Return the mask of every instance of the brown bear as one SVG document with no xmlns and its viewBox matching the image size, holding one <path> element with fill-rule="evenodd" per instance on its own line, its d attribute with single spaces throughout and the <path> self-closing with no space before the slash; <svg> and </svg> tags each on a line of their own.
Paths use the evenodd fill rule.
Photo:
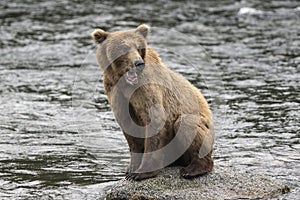
<svg viewBox="0 0 300 200">
<path fill-rule="evenodd" d="M 162 168 L 173 165 L 178 165 L 183 167 L 180 172 L 181 176 L 185 178 L 190 178 L 211 172 L 213 168 L 212 152 L 214 139 L 214 129 L 211 112 L 207 102 L 199 90 L 182 76 L 168 68 L 161 60 L 156 51 L 147 45 L 146 38 L 151 29 L 146 25 L 140 25 L 136 29 L 123 31 L 110 32 L 106 32 L 100 29 L 95 30 L 92 34 L 93 39 L 97 45 L 99 44 L 96 55 L 97 61 L 103 72 L 103 81 L 104 87 L 108 100 L 116 119 L 124 134 L 129 146 L 131 157 L 131 161 L 126 171 L 127 175 L 125 179 L 140 180 L 156 176 Z"/>
</svg>

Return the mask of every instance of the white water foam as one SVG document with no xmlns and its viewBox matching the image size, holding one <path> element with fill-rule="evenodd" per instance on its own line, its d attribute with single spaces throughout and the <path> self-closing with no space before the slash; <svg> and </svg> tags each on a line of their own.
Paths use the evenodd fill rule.
<svg viewBox="0 0 300 200">
<path fill-rule="evenodd" d="M 263 11 L 255 9 L 256 8 L 247 7 L 243 7 L 238 11 L 238 15 L 256 15 L 263 14 Z"/>
</svg>

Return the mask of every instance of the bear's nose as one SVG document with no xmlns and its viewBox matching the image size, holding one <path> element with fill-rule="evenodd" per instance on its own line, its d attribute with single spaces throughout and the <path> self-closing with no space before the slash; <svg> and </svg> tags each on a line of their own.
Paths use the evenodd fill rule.
<svg viewBox="0 0 300 200">
<path fill-rule="evenodd" d="M 138 70 L 142 71 L 144 69 L 145 65 L 144 61 L 142 60 L 136 60 L 138 61 L 134 61 L 136 62 L 134 63 Z"/>
</svg>

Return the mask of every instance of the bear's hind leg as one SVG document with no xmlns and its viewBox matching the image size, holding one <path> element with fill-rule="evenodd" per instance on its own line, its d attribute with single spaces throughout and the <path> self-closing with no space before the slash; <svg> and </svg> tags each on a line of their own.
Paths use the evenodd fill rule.
<svg viewBox="0 0 300 200">
<path fill-rule="evenodd" d="M 185 116 L 178 118 L 174 125 L 176 134 L 184 133 L 184 137 L 183 137 L 178 140 L 178 144 L 182 146 L 181 148 L 189 147 L 177 162 L 179 165 L 184 166 L 180 173 L 182 177 L 187 178 L 191 178 L 211 172 L 213 168 L 213 161 L 212 154 L 214 138 L 214 132 L 212 124 L 208 125 L 202 118 L 197 115 L 185 115 Z"/>
</svg>

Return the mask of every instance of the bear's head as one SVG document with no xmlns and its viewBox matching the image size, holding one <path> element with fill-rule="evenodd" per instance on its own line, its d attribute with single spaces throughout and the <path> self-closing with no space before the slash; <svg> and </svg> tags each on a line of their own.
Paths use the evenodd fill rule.
<svg viewBox="0 0 300 200">
<path fill-rule="evenodd" d="M 138 83 L 138 77 L 142 72 L 145 66 L 145 62 L 146 50 L 147 45 L 146 38 L 150 30 L 150 28 L 146 25 L 139 25 L 136 29 L 124 31 L 108 32 L 104 31 L 100 29 L 95 30 L 92 34 L 93 39 L 96 44 L 99 44 L 96 55 L 98 63 L 104 72 L 106 71 L 109 76 L 117 82 L 123 75 L 128 84 L 134 85 Z"/>
</svg>

